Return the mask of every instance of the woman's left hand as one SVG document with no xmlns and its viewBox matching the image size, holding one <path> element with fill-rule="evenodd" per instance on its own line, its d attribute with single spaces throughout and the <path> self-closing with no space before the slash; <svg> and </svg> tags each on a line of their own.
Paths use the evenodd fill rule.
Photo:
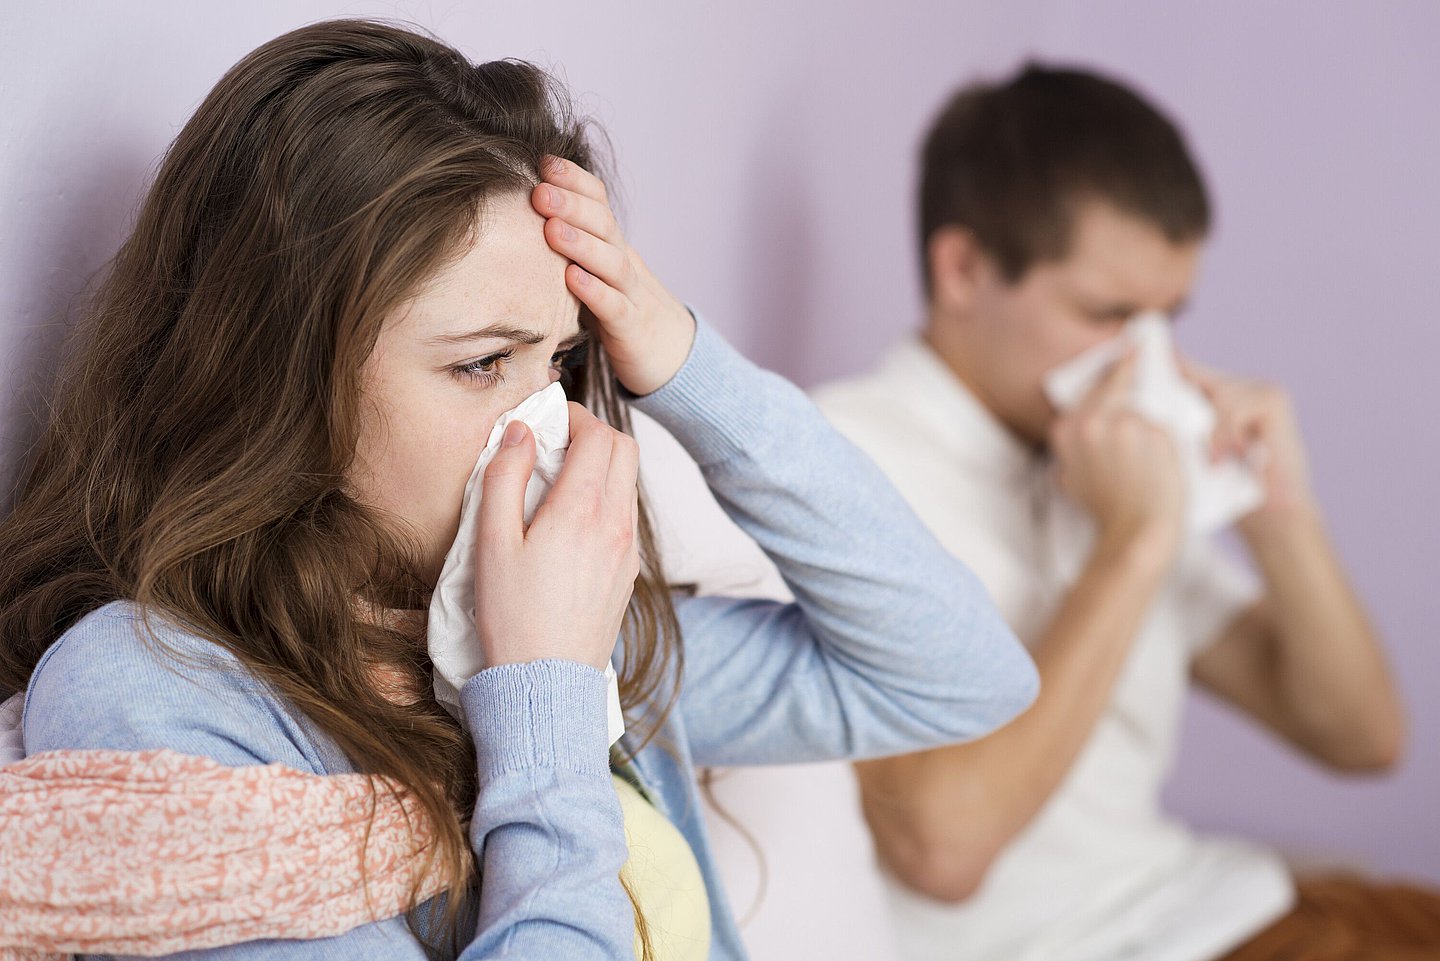
<svg viewBox="0 0 1440 961">
<path fill-rule="evenodd" d="M 550 247 L 573 262 L 565 268 L 566 287 L 592 312 L 599 322 L 598 334 L 620 383 L 635 395 L 646 395 L 667 383 L 687 359 L 695 336 L 695 321 L 686 308 L 653 275 L 625 241 L 609 205 L 603 182 L 572 162 L 548 156 L 543 171 L 544 180 L 532 190 L 532 205 L 547 219 L 544 229 Z"/>
</svg>

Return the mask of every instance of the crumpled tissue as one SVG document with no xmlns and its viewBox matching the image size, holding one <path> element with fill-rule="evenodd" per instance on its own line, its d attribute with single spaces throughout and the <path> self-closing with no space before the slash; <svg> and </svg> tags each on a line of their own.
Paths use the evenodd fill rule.
<svg viewBox="0 0 1440 961">
<path fill-rule="evenodd" d="M 1244 459 L 1232 458 L 1213 464 L 1209 456 L 1209 446 L 1216 422 L 1215 409 L 1198 387 L 1184 377 L 1178 367 L 1169 319 L 1159 312 L 1146 312 L 1128 320 L 1121 334 L 1093 347 L 1045 376 L 1043 390 L 1058 410 L 1074 408 L 1132 344 L 1137 351 L 1132 401 L 1135 411 L 1170 432 L 1176 444 L 1187 489 L 1187 529 L 1192 536 L 1215 533 L 1262 504 L 1265 493 L 1258 472 L 1263 450 L 1253 450 Z"/>
</svg>

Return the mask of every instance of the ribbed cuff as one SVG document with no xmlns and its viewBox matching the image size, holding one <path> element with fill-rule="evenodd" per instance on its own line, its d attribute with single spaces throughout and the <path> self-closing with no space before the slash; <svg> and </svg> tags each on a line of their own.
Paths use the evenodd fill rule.
<svg viewBox="0 0 1440 961">
<path fill-rule="evenodd" d="M 747 440 L 763 427 L 767 392 L 774 390 L 776 382 L 798 389 L 752 363 L 732 347 L 692 308 L 696 323 L 695 339 L 687 360 L 668 382 L 651 393 L 632 399 L 632 405 L 657 421 L 671 433 L 701 466 L 717 463 L 747 449 Z"/>
<path fill-rule="evenodd" d="M 609 770 L 607 719 L 607 679 L 601 670 L 573 661 L 556 659 L 495 666 L 482 671 L 463 684 L 459 697 L 474 739 L 480 776 L 538 768 L 556 768 L 583 773 L 603 773 Z"/>
</svg>

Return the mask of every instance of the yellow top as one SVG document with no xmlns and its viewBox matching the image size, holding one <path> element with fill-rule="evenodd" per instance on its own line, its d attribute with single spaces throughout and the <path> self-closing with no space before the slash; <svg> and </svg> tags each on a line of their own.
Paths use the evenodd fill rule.
<svg viewBox="0 0 1440 961">
<path fill-rule="evenodd" d="M 695 855 L 679 830 L 644 797 L 632 783 L 617 773 L 612 776 L 621 805 L 630 857 L 620 872 L 646 920 L 655 961 L 704 961 L 709 955 L 711 920 L 706 888 Z M 639 958 L 641 945 L 637 932 L 636 954 Z"/>
</svg>

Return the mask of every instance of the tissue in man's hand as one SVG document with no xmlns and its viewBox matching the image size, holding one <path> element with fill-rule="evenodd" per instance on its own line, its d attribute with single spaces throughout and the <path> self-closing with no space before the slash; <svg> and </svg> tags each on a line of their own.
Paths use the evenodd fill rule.
<svg viewBox="0 0 1440 961">
<path fill-rule="evenodd" d="M 430 602 L 428 617 L 428 647 L 433 666 L 436 699 L 465 724 L 458 693 L 463 684 L 486 667 L 475 621 L 476 542 L 485 468 L 498 453 L 506 426 L 517 419 L 527 424 L 534 435 L 537 450 L 536 465 L 526 486 L 524 516 L 527 526 L 556 480 L 563 465 L 569 441 L 569 412 L 563 387 L 557 382 L 534 394 L 499 418 L 471 473 L 463 494 L 459 530 L 446 558 Z M 612 745 L 624 732 L 615 670 L 607 664 L 609 738 Z"/>
<path fill-rule="evenodd" d="M 1251 463 L 1233 458 L 1214 465 L 1209 458 L 1209 445 L 1217 419 L 1213 408 L 1202 392 L 1179 372 L 1168 320 L 1158 312 L 1147 312 L 1128 321 L 1121 335 L 1105 341 L 1045 375 L 1044 391 L 1058 410 L 1073 408 L 1133 343 L 1137 353 L 1133 399 L 1134 408 L 1149 420 L 1167 429 L 1175 440 L 1187 486 L 1187 526 L 1192 535 L 1208 534 L 1220 529 L 1259 506 L 1263 500 L 1263 487 Z"/>
</svg>

